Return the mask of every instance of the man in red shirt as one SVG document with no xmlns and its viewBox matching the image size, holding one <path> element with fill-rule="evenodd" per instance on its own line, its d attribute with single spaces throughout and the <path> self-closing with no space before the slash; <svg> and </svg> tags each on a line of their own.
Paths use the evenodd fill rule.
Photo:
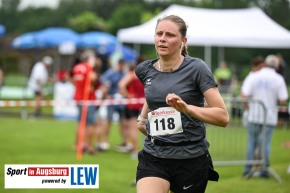
<svg viewBox="0 0 290 193">
<path fill-rule="evenodd" d="M 85 126 L 85 142 L 86 143 L 82 144 L 84 152 L 92 153 L 94 152 L 93 143 L 94 129 L 96 122 L 96 107 L 91 105 L 83 105 L 83 102 L 92 101 L 97 99 L 95 94 L 97 87 L 95 83 L 97 79 L 97 74 L 93 69 L 97 62 L 97 58 L 94 51 L 90 50 L 85 50 L 81 55 L 81 62 L 73 67 L 72 74 L 73 72 L 73 80 L 75 87 L 75 91 L 74 98 L 77 103 L 78 110 L 79 114 L 79 126 L 76 138 L 75 146 L 81 141 L 79 141 L 80 129 L 82 125 Z"/>
</svg>

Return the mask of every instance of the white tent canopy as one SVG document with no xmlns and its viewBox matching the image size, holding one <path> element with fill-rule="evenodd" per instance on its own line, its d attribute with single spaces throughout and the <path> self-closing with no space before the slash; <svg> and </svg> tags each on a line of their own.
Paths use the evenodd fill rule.
<svg viewBox="0 0 290 193">
<path fill-rule="evenodd" d="M 224 47 L 234 47 L 257 48 L 290 48 L 290 32 L 275 22 L 264 13 L 261 9 L 257 8 L 233 9 L 210 9 L 196 8 L 177 5 L 172 5 L 149 21 L 141 25 L 124 29 L 120 29 L 117 34 L 118 39 L 122 42 L 138 44 L 154 44 L 154 32 L 156 25 L 158 19 L 172 14 L 180 16 L 184 19 L 188 26 L 187 37 L 188 35 L 188 45 L 193 45 L 211 47 L 211 46 Z"/>
</svg>

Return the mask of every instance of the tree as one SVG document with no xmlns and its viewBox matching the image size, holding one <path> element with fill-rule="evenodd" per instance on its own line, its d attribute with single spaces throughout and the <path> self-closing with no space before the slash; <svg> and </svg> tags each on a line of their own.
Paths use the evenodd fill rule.
<svg viewBox="0 0 290 193">
<path fill-rule="evenodd" d="M 116 8 L 116 9 L 113 13 L 110 20 L 109 21 L 109 29 L 110 33 L 115 34 L 119 29 L 133 26 L 138 25 L 141 23 L 142 13 L 144 12 L 143 7 L 138 4 L 126 4 Z"/>
<path fill-rule="evenodd" d="M 15 28 L 17 28 L 17 24 L 15 27 L 15 23 L 18 23 L 18 19 L 17 8 L 20 2 L 20 0 L 0 0 L 0 22 L 4 25 L 5 25 L 7 32 L 9 32 Z"/>
<path fill-rule="evenodd" d="M 106 30 L 106 24 L 104 20 L 96 15 L 95 13 L 88 11 L 86 11 L 80 14 L 75 17 L 70 18 L 68 22 L 71 27 L 77 31 L 82 32 L 89 31 L 93 30 L 102 31 Z"/>
<path fill-rule="evenodd" d="M 290 4 L 288 0 L 266 0 L 268 1 L 264 1 L 264 3 L 262 9 L 274 20 L 281 25 L 287 28 L 288 29 L 290 29 L 290 18 L 289 20 L 290 12 Z"/>
<path fill-rule="evenodd" d="M 0 2 L 1 5 L 0 10 L 3 11 L 16 11 L 20 3 L 20 0 L 0 0 L 1 4 Z"/>
<path fill-rule="evenodd" d="M 20 19 L 17 23 L 17 28 L 15 28 L 15 31 L 20 33 L 24 32 L 37 31 L 44 28 L 54 26 L 61 26 L 61 24 L 55 19 L 54 18 L 53 20 L 55 11 L 53 9 L 45 7 L 37 8 L 30 7 L 18 13 Z"/>
</svg>

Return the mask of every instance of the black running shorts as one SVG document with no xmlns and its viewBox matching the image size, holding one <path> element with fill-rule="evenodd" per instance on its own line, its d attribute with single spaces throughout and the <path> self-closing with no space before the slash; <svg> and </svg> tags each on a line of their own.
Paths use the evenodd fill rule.
<svg viewBox="0 0 290 193">
<path fill-rule="evenodd" d="M 158 177 L 166 180 L 170 182 L 170 190 L 176 193 L 204 193 L 207 185 L 208 180 L 208 174 L 209 170 L 212 171 L 210 167 L 211 161 L 209 154 L 205 154 L 196 158 L 188 159 L 170 159 L 158 158 L 151 155 L 143 150 L 139 152 L 138 157 L 139 162 L 137 169 L 136 181 L 146 177 Z"/>
</svg>

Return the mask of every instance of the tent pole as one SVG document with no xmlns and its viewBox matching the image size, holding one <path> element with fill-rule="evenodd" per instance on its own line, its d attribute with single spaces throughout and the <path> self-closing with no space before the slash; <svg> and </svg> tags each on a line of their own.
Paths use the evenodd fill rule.
<svg viewBox="0 0 290 193">
<path fill-rule="evenodd" d="M 210 69 L 211 69 L 211 61 L 212 63 L 211 58 L 211 46 L 205 46 L 205 51 L 203 52 L 205 52 L 204 56 L 205 54 L 205 59 L 204 60 L 207 64 Z"/>
</svg>

